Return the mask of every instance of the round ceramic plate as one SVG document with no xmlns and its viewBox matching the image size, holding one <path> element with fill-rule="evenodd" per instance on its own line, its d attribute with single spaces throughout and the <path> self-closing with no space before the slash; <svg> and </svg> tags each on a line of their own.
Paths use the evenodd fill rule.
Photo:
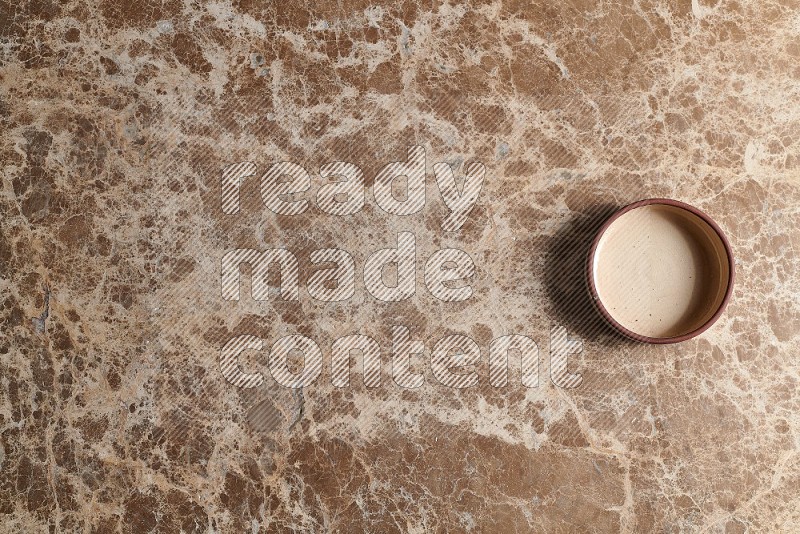
<svg viewBox="0 0 800 534">
<path fill-rule="evenodd" d="M 589 291 L 598 310 L 615 329 L 629 338 L 648 343 L 675 343 L 694 337 L 709 328 L 721 315 L 731 295 L 734 277 L 734 263 L 730 244 L 717 224 L 708 216 L 693 206 L 671 199 L 647 199 L 626 206 L 611 216 L 600 229 L 591 247 L 587 271 Z"/>
</svg>

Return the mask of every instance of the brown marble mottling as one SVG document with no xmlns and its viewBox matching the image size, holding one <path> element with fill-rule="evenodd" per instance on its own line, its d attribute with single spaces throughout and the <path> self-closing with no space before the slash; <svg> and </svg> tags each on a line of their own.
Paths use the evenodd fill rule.
<svg viewBox="0 0 800 534">
<path fill-rule="evenodd" d="M 800 525 L 800 166 L 800 4 L 796 0 L 478 1 L 467 5 L 435 1 L 343 2 L 0 0 L 0 529 L 4 532 L 798 532 Z M 737 283 L 729 309 L 708 333 L 679 345 L 657 347 L 628 344 L 597 324 L 581 286 L 582 245 L 608 210 L 642 197 L 673 197 L 704 209 L 727 231 L 737 257 Z M 311 198 L 320 186 L 319 165 L 342 158 L 363 168 L 369 186 L 381 165 L 402 158 L 412 143 L 427 148 L 428 202 L 421 213 L 403 218 L 380 212 L 370 191 L 364 210 L 347 218 L 325 215 L 314 206 L 296 217 L 271 215 L 259 201 L 257 179 L 244 182 L 240 214 L 222 214 L 219 171 L 228 163 L 253 160 L 261 171 L 279 159 L 302 163 L 313 175 Z M 285 246 L 298 253 L 301 283 L 310 275 L 309 253 L 316 248 L 339 247 L 352 253 L 358 269 L 356 296 L 344 303 L 321 303 L 301 288 L 300 302 L 221 300 L 218 261 L 229 248 Z M 365 291 L 360 272 L 369 253 L 392 244 L 398 231 L 415 232 L 420 259 L 443 247 L 463 248 L 475 259 L 474 296 L 462 303 L 441 303 L 428 294 L 419 272 L 415 297 L 396 305 L 377 301 Z M 245 391 L 226 382 L 218 368 L 219 349 L 233 335 L 250 334 L 271 341 L 298 332 L 318 342 L 327 360 L 322 378 L 300 391 L 272 383 Z M 480 386 L 461 391 L 437 385 L 426 365 L 423 388 L 399 388 L 387 374 L 392 325 L 407 325 L 429 350 L 445 333 L 466 333 L 481 347 Z M 460 165 L 471 160 L 483 161 L 488 176 L 479 200 L 460 233 L 441 232 L 445 209 L 430 170 L 435 161 Z M 386 373 L 379 388 L 367 389 L 356 374 L 349 389 L 331 387 L 329 360 L 332 339 L 357 331 L 373 336 L 382 346 Z M 538 388 L 524 388 L 515 375 L 506 389 L 488 386 L 487 353 L 491 339 L 510 333 L 526 334 L 538 343 L 543 368 Z M 557 388 L 549 378 L 550 328 L 561 325 L 584 346 L 569 364 L 584 377 L 578 389 Z M 244 355 L 241 365 L 266 372 L 266 352 Z"/>
</svg>

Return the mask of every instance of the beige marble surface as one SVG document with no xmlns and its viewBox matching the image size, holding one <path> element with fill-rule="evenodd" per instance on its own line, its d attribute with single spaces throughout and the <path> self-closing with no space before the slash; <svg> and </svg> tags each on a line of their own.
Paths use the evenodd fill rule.
<svg viewBox="0 0 800 534">
<path fill-rule="evenodd" d="M 15 532 L 797 532 L 800 524 L 800 337 L 800 7 L 796 1 L 644 0 L 633 2 L 326 2 L 302 3 L 4 0 L 0 2 L 0 473 L 0 531 Z M 646 197 L 669 197 L 693 204 L 712 216 L 728 234 L 736 255 L 737 281 L 730 305 L 718 323 L 699 337 L 678 345 L 646 346 L 624 341 L 603 326 L 589 305 L 582 279 L 587 241 L 610 210 Z M 232 248 L 286 247 L 299 257 L 300 299 L 253 301 L 246 275 L 240 301 L 225 301 L 220 293 L 221 257 Z M 312 175 L 308 209 L 300 215 L 275 215 L 262 204 L 257 178 L 243 181 L 239 214 L 222 213 L 220 179 L 226 164 L 253 161 L 260 175 L 276 161 L 295 161 Z M 411 216 L 390 215 L 379 208 L 372 193 L 375 175 L 388 162 L 403 160 L 412 144 L 426 148 L 426 206 Z M 370 253 L 396 244 L 399 231 L 416 237 L 416 292 L 403 302 L 382 302 L 365 289 L 362 271 Z M 320 378 L 297 391 L 269 379 L 268 346 L 289 334 L 303 334 L 319 345 L 325 362 Z M 357 372 L 346 389 L 331 385 L 331 344 L 352 332 L 370 335 L 382 349 L 382 385 L 368 389 Z M 485 181 L 476 205 L 458 233 L 441 229 L 447 210 L 434 179 L 433 163 L 448 162 L 460 177 L 471 160 L 485 165 Z M 325 214 L 313 200 L 321 185 L 320 166 L 333 161 L 351 161 L 365 172 L 365 208 L 347 217 Z M 424 281 L 425 260 L 442 247 L 463 249 L 476 263 L 470 299 L 445 303 L 431 295 Z M 344 302 L 323 302 L 309 296 L 310 252 L 323 248 L 346 249 L 356 264 L 355 295 Z M 435 342 L 449 334 L 468 335 L 480 349 L 476 386 L 460 390 L 439 384 L 428 363 Z M 529 335 L 539 349 L 539 386 L 526 387 L 515 363 L 506 387 L 490 385 L 487 359 L 492 340 L 509 334 Z M 219 364 L 221 346 L 237 335 L 258 336 L 267 349 L 242 355 L 241 366 L 266 375 L 263 385 L 245 390 L 225 381 Z M 414 362 L 425 383 L 415 390 L 398 386 L 389 374 L 393 326 L 406 326 L 427 351 Z M 578 348 L 561 374 L 550 363 L 557 346 Z M 563 373 L 580 373 L 579 386 L 564 388 Z M 573 345 L 560 345 L 553 331 L 566 333 Z"/>
</svg>

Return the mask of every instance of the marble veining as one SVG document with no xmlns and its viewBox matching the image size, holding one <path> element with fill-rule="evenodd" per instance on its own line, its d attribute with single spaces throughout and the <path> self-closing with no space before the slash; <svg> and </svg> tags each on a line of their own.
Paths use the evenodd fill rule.
<svg viewBox="0 0 800 534">
<path fill-rule="evenodd" d="M 4 532 L 797 532 L 800 524 L 800 298 L 800 5 L 796 0 L 478 1 L 464 4 L 435 1 L 343 2 L 0 0 L 0 529 Z M 695 205 L 718 221 L 735 249 L 737 282 L 728 308 L 714 328 L 683 344 L 654 347 L 626 342 L 604 327 L 591 307 L 582 281 L 587 241 L 611 209 L 647 197 L 670 197 Z M 220 373 L 220 348 L 235 335 L 257 336 L 267 347 L 286 334 L 304 335 L 319 344 L 325 362 L 318 380 L 302 389 L 285 388 L 270 378 L 255 388 L 237 388 Z M 281 300 L 273 272 L 269 300 L 253 301 L 247 267 L 240 301 L 225 300 L 220 289 L 220 260 L 228 249 L 286 247 L 298 257 L 299 299 Z M 224 213 L 219 182 L 225 165 L 251 161 L 260 174 L 278 161 L 295 162 L 310 173 L 309 208 L 298 215 L 275 215 L 262 202 L 257 178 L 242 181 L 239 212 Z M 363 268 L 372 252 L 396 245 L 401 231 L 415 235 L 416 292 L 401 303 L 377 300 L 364 287 Z M 375 202 L 375 177 L 388 162 L 405 160 L 409 146 L 423 146 L 426 160 L 425 208 L 406 217 L 388 214 Z M 355 332 L 370 336 L 381 348 L 380 386 L 368 388 L 357 371 L 346 388 L 333 385 L 330 365 L 333 340 Z M 440 385 L 427 363 L 438 339 L 454 334 L 468 336 L 480 350 L 476 386 L 460 389 Z M 463 249 L 476 264 L 467 300 L 444 303 L 425 288 L 425 260 L 443 248 Z M 316 202 L 323 164 L 348 161 L 364 172 L 364 207 L 350 216 L 329 215 Z M 448 214 L 432 166 L 444 162 L 461 178 L 471 162 L 480 162 L 487 172 L 476 203 L 457 232 L 442 230 Z M 309 255 L 324 247 L 347 250 L 356 265 L 354 296 L 340 303 L 314 299 L 305 288 L 317 269 Z M 512 333 L 528 336 L 538 347 L 538 386 L 526 385 L 515 363 L 503 388 L 489 383 L 488 355 L 493 340 Z M 414 368 L 425 379 L 421 388 L 400 388 L 389 373 L 393 326 L 404 326 L 426 349 Z M 268 375 L 267 349 L 241 355 L 240 366 Z M 552 363 L 558 347 L 570 351 L 566 370 Z M 581 375 L 577 388 L 557 379 L 562 372 Z"/>
</svg>

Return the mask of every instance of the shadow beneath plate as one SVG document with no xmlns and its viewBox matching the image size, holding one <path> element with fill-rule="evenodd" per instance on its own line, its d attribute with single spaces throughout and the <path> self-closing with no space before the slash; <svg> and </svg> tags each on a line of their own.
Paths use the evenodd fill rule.
<svg viewBox="0 0 800 534">
<path fill-rule="evenodd" d="M 550 238 L 546 246 L 545 273 L 545 287 L 553 308 L 557 322 L 584 340 L 601 343 L 605 345 L 635 344 L 635 342 L 619 334 L 608 325 L 593 305 L 588 291 L 586 273 L 589 252 L 594 237 L 607 218 L 617 210 L 619 206 L 608 204 L 601 204 L 580 212 L 573 213 L 572 217 Z"/>
</svg>

